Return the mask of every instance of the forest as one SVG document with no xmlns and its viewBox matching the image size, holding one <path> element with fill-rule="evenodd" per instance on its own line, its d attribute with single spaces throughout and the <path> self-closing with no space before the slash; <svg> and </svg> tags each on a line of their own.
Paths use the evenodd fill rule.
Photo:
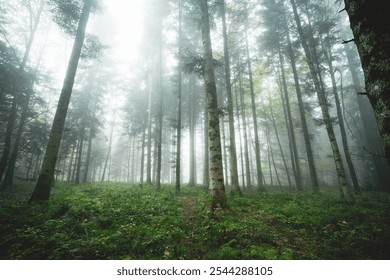
<svg viewBox="0 0 390 280">
<path fill-rule="evenodd" d="M 350 0 L 81 0 L 0 0 L 0 259 L 264 259 L 390 259 L 390 29 L 384 4 L 377 1 Z"/>
</svg>

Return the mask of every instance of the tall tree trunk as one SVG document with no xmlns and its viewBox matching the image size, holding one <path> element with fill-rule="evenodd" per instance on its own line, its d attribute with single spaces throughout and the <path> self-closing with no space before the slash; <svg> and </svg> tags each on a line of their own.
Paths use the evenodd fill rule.
<svg viewBox="0 0 390 280">
<path fill-rule="evenodd" d="M 176 165 L 175 189 L 176 193 L 180 193 L 181 183 L 181 137 L 182 115 L 182 65 L 181 61 L 182 47 L 182 9 L 181 0 L 179 0 L 179 19 L 178 42 L 178 86 L 177 91 L 178 89 L 177 96 L 177 119 L 176 142 L 176 157 L 175 161 Z"/>
<path fill-rule="evenodd" d="M 280 95 L 283 106 L 283 113 L 284 121 L 286 126 L 288 139 L 288 145 L 290 154 L 291 168 L 293 172 L 295 181 L 295 185 L 297 189 L 298 188 L 297 183 L 297 179 L 296 181 L 297 175 L 296 168 L 295 164 L 293 148 L 291 138 L 291 130 L 289 129 L 289 125 L 287 111 L 286 107 L 287 107 L 285 98 L 282 89 L 280 89 Z M 288 172 L 289 173 L 287 169 L 286 172 Z"/>
<path fill-rule="evenodd" d="M 222 155 L 220 134 L 219 121 L 219 112 L 214 71 L 214 65 L 211 42 L 209 16 L 208 0 L 200 0 L 200 4 L 202 17 L 202 28 L 203 50 L 205 62 L 204 66 L 205 70 L 204 81 L 207 98 L 208 128 L 209 153 L 210 159 L 209 188 L 209 192 L 212 198 L 212 203 L 211 208 L 214 209 L 218 207 L 225 208 L 227 207 L 227 198 L 225 192 L 224 180 L 223 175 Z"/>
<path fill-rule="evenodd" d="M 101 182 L 104 182 L 105 180 L 105 176 L 108 165 L 109 167 L 110 156 L 111 158 L 112 142 L 114 129 L 115 123 L 115 118 L 114 116 L 114 121 L 112 125 L 110 135 L 109 142 L 109 146 L 107 152 L 105 161 L 103 169 L 101 178 Z M 109 181 L 110 176 L 109 172 L 107 177 L 108 179 Z M 110 167 L 109 170 L 110 172 Z"/>
<path fill-rule="evenodd" d="M 162 158 L 162 146 L 163 124 L 163 117 L 164 119 L 163 112 L 163 56 L 162 52 L 163 46 L 163 18 L 161 17 L 160 21 L 160 26 L 161 30 L 159 32 L 159 37 L 160 35 L 159 42 L 159 82 L 158 80 L 159 86 L 159 97 L 158 118 L 157 141 L 157 157 L 156 178 L 156 190 L 159 191 L 161 190 L 161 180 Z"/>
<path fill-rule="evenodd" d="M 390 26 L 388 23 L 388 10 L 385 1 L 344 0 L 345 4 L 345 8 L 349 15 L 350 24 L 359 53 L 364 72 L 367 95 L 373 107 L 378 123 L 378 127 L 383 139 L 385 155 L 390 166 L 390 69 L 390 53 L 389 55 L 390 43 L 389 37 L 390 31 Z"/>
<path fill-rule="evenodd" d="M 318 180 L 312 148 L 310 138 L 306 117 L 302 95 L 301 88 L 299 80 L 297 67 L 296 64 L 296 60 L 291 41 L 290 36 L 290 32 L 287 23 L 287 19 L 284 19 L 285 23 L 285 31 L 287 38 L 287 44 L 291 67 L 293 72 L 295 87 L 298 103 L 299 110 L 302 129 L 304 139 L 307 158 L 311 180 L 312 187 L 313 193 L 319 193 L 319 189 Z"/>
<path fill-rule="evenodd" d="M 248 145 L 249 141 L 248 134 L 247 128 L 248 130 L 246 111 L 244 100 L 244 91 L 242 77 L 241 68 L 240 66 L 239 69 L 239 80 L 240 98 L 241 112 L 243 125 L 244 135 L 244 147 L 245 167 L 245 173 L 246 177 L 247 187 L 251 188 L 252 186 L 251 174 L 250 169 L 249 150 Z M 241 66 L 241 61 L 240 63 L 239 61 L 240 65 Z"/>
<path fill-rule="evenodd" d="M 270 98 L 270 116 L 271 120 L 275 133 L 277 139 L 278 145 L 281 155 L 286 174 L 288 181 L 289 187 L 293 186 L 292 185 L 290 176 L 287 165 L 283 150 L 280 139 L 273 111 L 272 106 L 272 101 Z"/>
<path fill-rule="evenodd" d="M 152 170 L 152 123 L 153 119 L 152 114 L 152 86 L 151 77 L 149 77 L 148 99 L 148 117 L 147 138 L 147 153 L 146 158 L 147 156 L 146 163 L 146 182 L 144 182 L 148 185 L 152 184 L 151 174 Z"/>
<path fill-rule="evenodd" d="M 340 152 L 336 139 L 331 118 L 330 115 L 328 106 L 326 96 L 320 81 L 320 73 L 317 73 L 317 70 L 314 64 L 314 61 L 304 34 L 300 19 L 297 10 L 296 5 L 294 0 L 290 0 L 293 9 L 295 21 L 297 25 L 300 40 L 306 56 L 310 72 L 313 80 L 323 117 L 328 136 L 330 142 L 335 163 L 340 190 L 342 197 L 346 202 L 351 201 L 351 195 L 348 186 L 346 178 L 345 171 Z"/>
<path fill-rule="evenodd" d="M 83 150 L 85 133 L 85 122 L 81 128 L 80 139 L 78 154 L 78 159 L 77 163 L 75 180 L 75 184 L 78 185 L 80 184 L 81 170 Z"/>
<path fill-rule="evenodd" d="M 196 124 L 195 99 L 194 94 L 195 96 L 195 79 L 194 75 L 191 75 L 190 80 L 189 78 L 190 86 L 189 106 L 190 118 L 190 152 L 189 150 L 190 155 L 190 159 L 189 182 L 189 186 L 195 186 L 196 184 L 196 155 L 195 151 L 196 137 Z"/>
<path fill-rule="evenodd" d="M 242 186 L 245 191 L 246 184 L 245 181 L 245 170 L 244 161 L 243 142 L 241 121 L 240 112 L 240 106 L 239 95 L 240 97 L 239 90 L 241 89 L 237 89 L 237 82 L 235 82 L 234 85 L 235 99 L 236 111 L 236 115 L 238 127 L 238 139 L 240 139 L 240 160 L 241 174 Z"/>
<path fill-rule="evenodd" d="M 355 67 L 355 61 L 356 59 L 349 44 L 344 44 L 348 62 L 348 66 L 354 86 L 357 101 L 364 130 L 363 142 L 364 140 L 368 146 L 363 148 L 369 151 L 369 155 L 372 159 L 375 169 L 374 171 L 377 177 L 378 182 L 375 183 L 383 190 L 389 189 L 386 183 L 390 181 L 390 169 L 384 156 L 384 151 L 383 142 L 380 136 L 377 124 L 373 110 L 367 96 L 359 94 L 357 93 L 362 92 L 363 87 L 362 85 L 363 79 L 360 79 L 358 72 Z"/>
<path fill-rule="evenodd" d="M 224 48 L 225 78 L 225 82 L 227 94 L 227 104 L 229 131 L 229 140 L 230 166 L 231 192 L 240 194 L 241 192 L 238 181 L 237 158 L 235 132 L 233 105 L 233 101 L 231 85 L 230 55 L 229 53 L 228 40 L 226 18 L 226 9 L 225 0 L 221 0 L 220 4 L 222 9 L 221 14 L 222 12 L 223 34 Z"/>
<path fill-rule="evenodd" d="M 71 156 L 69 162 L 68 167 L 67 182 L 71 182 L 72 170 L 72 169 L 74 166 L 73 164 L 74 156 L 76 148 L 74 144 L 73 144 L 71 148 L 72 152 L 71 151 Z"/>
<path fill-rule="evenodd" d="M 292 161 L 294 161 L 294 172 L 297 190 L 301 191 L 303 190 L 301 176 L 301 172 L 299 160 L 298 151 L 296 143 L 294 127 L 291 110 L 289 96 L 288 92 L 286 79 L 284 67 L 284 59 L 281 53 L 280 48 L 278 52 L 279 56 L 279 59 L 281 72 L 282 84 L 285 102 L 284 103 L 286 107 L 287 126 L 289 130 L 291 149 L 292 147 Z"/>
<path fill-rule="evenodd" d="M 91 155 L 93 138 L 93 130 L 90 128 L 89 132 L 88 143 L 86 159 L 85 165 L 85 169 L 82 182 L 85 183 L 89 182 L 88 181 L 88 176 L 90 168 Z"/>
<path fill-rule="evenodd" d="M 330 48 L 329 42 L 326 46 L 322 39 L 321 42 L 323 44 L 325 56 L 328 64 L 332 86 L 332 89 L 335 100 L 337 115 L 339 122 L 340 130 L 344 152 L 345 157 L 355 191 L 358 195 L 361 191 L 356 172 L 354 167 L 349 148 L 347 136 L 344 122 L 344 118 L 341 107 L 341 104 L 337 88 L 336 80 L 335 75 L 336 71 L 338 71 L 340 75 L 340 89 L 341 95 L 343 90 L 343 79 L 341 71 L 337 69 L 335 70 L 331 59 L 332 57 L 331 46 Z"/>
<path fill-rule="evenodd" d="M 253 78 L 251 63 L 251 61 L 249 51 L 249 45 L 248 40 L 247 31 L 245 31 L 246 49 L 247 60 L 249 79 L 250 86 L 251 102 L 252 115 L 254 130 L 255 152 L 256 159 L 257 175 L 257 180 L 258 190 L 263 192 L 265 190 L 263 182 L 263 178 L 261 162 L 260 150 L 259 135 L 257 119 L 256 105 L 255 98 Z"/>
<path fill-rule="evenodd" d="M 205 94 L 205 110 L 204 115 L 203 136 L 204 151 L 203 160 L 203 184 L 207 189 L 209 185 L 209 179 L 210 159 L 209 152 L 208 131 L 208 126 L 209 118 L 207 110 L 207 100 L 206 91 Z"/>
<path fill-rule="evenodd" d="M 55 167 L 59 148 L 62 134 L 72 91 L 77 69 L 82 47 L 84 42 L 85 32 L 87 25 L 91 8 L 92 0 L 85 0 L 83 6 L 81 15 L 73 47 L 68 66 L 61 93 L 51 131 L 40 173 L 34 190 L 30 199 L 30 201 L 45 201 L 49 200 L 51 188 L 53 184 Z"/>
<path fill-rule="evenodd" d="M 144 172 L 145 152 L 145 148 L 146 142 L 145 144 L 146 136 L 146 130 L 145 128 L 142 132 L 141 149 L 141 155 L 140 172 L 140 183 L 143 184 L 144 180 Z"/>
</svg>

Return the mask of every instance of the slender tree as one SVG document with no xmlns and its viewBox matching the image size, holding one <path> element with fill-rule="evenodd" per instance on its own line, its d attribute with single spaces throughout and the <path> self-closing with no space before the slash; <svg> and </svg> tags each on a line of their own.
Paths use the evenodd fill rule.
<svg viewBox="0 0 390 280">
<path fill-rule="evenodd" d="M 295 0 L 290 0 L 291 5 L 293 9 L 294 16 L 297 27 L 300 40 L 306 56 L 311 76 L 313 80 L 320 106 L 323 117 L 323 119 L 331 146 L 335 163 L 337 173 L 337 177 L 339 182 L 340 190 L 342 197 L 347 202 L 351 200 L 351 196 L 347 182 L 344 167 L 334 131 L 331 117 L 330 116 L 327 99 L 324 91 L 323 86 L 320 81 L 320 74 L 318 72 L 312 52 L 309 47 L 308 40 L 304 33 L 299 15 L 297 9 L 296 5 Z"/>
<path fill-rule="evenodd" d="M 234 121 L 235 123 L 233 108 L 233 102 L 231 82 L 230 57 L 228 43 L 228 39 L 226 17 L 226 7 L 225 0 L 221 0 L 220 5 L 221 5 L 221 9 L 223 28 L 224 55 L 225 77 L 225 83 L 227 95 L 227 109 L 228 113 L 229 135 L 230 168 L 231 186 L 231 191 L 234 193 L 241 193 L 238 180 L 237 159 L 236 145 L 235 134 L 235 128 Z"/>
<path fill-rule="evenodd" d="M 210 160 L 209 181 L 209 192 L 212 198 L 212 203 L 211 208 L 214 209 L 218 207 L 225 208 L 227 207 L 227 199 L 225 191 L 223 172 L 221 143 L 219 123 L 219 114 L 214 69 L 214 64 L 210 32 L 209 12 L 208 1 L 206 0 L 199 0 L 202 18 L 201 22 L 202 24 L 202 34 L 204 63 L 204 78 L 205 90 L 207 97 L 208 129 L 209 155 Z"/>
<path fill-rule="evenodd" d="M 30 202 L 37 201 L 45 201 L 49 200 L 51 188 L 54 182 L 54 173 L 62 134 L 66 117 L 70 99 L 76 74 L 82 48 L 84 42 L 85 34 L 93 0 L 84 0 L 82 11 L 80 17 L 71 55 L 69 61 L 67 70 L 62 89 L 56 112 L 50 134 L 44 158 L 42 163 L 42 167 L 34 190 L 30 198 Z"/>
<path fill-rule="evenodd" d="M 254 129 L 253 134 L 254 132 L 255 150 L 256 161 L 257 173 L 257 189 L 260 191 L 265 191 L 263 180 L 262 166 L 261 162 L 260 147 L 259 136 L 258 123 L 256 107 L 254 87 L 253 77 L 250 54 L 249 51 L 249 46 L 247 30 L 246 29 L 245 34 L 246 52 L 249 78 L 250 88 L 251 102 L 252 116 Z"/>
<path fill-rule="evenodd" d="M 181 138 L 182 116 L 182 64 L 181 60 L 182 50 L 182 5 L 181 0 L 179 0 L 179 16 L 178 45 L 178 79 L 177 84 L 178 82 L 177 95 L 177 116 L 176 139 L 176 157 L 175 162 L 176 166 L 175 179 L 175 189 L 176 193 L 180 193 L 181 183 Z"/>
</svg>

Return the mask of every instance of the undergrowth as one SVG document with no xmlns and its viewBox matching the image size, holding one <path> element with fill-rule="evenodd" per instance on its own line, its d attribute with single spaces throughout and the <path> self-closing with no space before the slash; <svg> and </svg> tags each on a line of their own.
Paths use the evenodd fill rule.
<svg viewBox="0 0 390 280">
<path fill-rule="evenodd" d="M 22 190 L 18 188 L 0 194 L 0 259 L 7 259 L 388 259 L 390 255 L 390 195 L 382 193 L 366 193 L 351 204 L 341 203 L 335 192 L 327 192 L 319 196 L 293 192 L 275 192 L 229 197 L 229 209 L 212 212 L 206 207 L 208 198 L 203 188 L 184 187 L 179 195 L 175 195 L 174 186 L 163 186 L 160 193 L 152 186 L 105 183 L 77 186 L 61 185 L 54 187 L 50 203 L 28 205 L 24 202 L 32 189 Z"/>
</svg>

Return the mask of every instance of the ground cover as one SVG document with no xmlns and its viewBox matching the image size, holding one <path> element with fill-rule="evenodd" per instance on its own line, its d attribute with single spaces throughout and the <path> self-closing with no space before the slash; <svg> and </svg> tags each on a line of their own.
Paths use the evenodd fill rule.
<svg viewBox="0 0 390 280">
<path fill-rule="evenodd" d="M 164 185 L 161 192 L 156 192 L 153 186 L 107 183 L 76 186 L 58 185 L 54 189 L 49 203 L 28 205 L 25 202 L 31 192 L 31 186 L 17 186 L 0 194 L 0 259 L 7 259 L 390 259 L 390 195 L 385 193 L 367 192 L 350 204 L 341 203 L 336 191 L 325 191 L 319 196 L 291 191 L 269 191 L 265 194 L 249 194 L 229 196 L 229 210 L 208 211 L 208 198 L 204 188 L 194 188 L 184 187 L 180 195 L 175 195 L 174 186 Z"/>
</svg>

